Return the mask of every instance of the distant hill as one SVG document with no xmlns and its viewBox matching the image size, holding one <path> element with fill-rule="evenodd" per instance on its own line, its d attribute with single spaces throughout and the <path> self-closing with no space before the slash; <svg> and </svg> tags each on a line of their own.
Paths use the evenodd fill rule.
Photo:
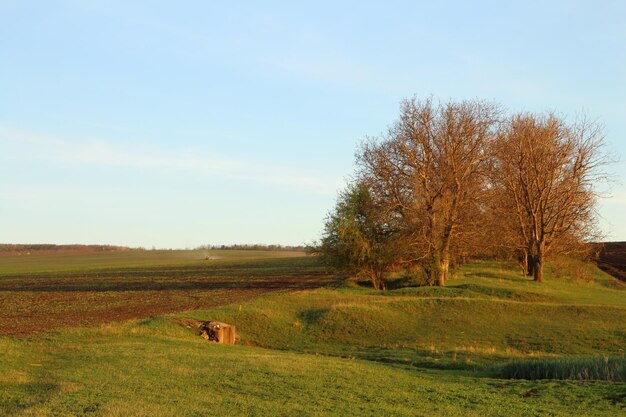
<svg viewBox="0 0 626 417">
<path fill-rule="evenodd" d="M 613 276 L 625 282 L 626 282 L 626 242 L 606 242 L 601 245 L 603 245 L 599 255 L 598 266 L 603 270 Z"/>
<path fill-rule="evenodd" d="M 0 256 L 5 255 L 26 255 L 34 253 L 56 253 L 79 252 L 100 252 L 125 251 L 132 249 L 128 247 L 108 245 L 87 245 L 75 244 L 67 245 L 45 244 L 0 244 Z"/>
</svg>

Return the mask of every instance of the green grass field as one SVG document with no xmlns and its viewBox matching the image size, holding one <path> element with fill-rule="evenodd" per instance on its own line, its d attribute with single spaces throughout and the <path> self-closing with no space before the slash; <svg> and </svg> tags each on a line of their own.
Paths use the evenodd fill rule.
<svg viewBox="0 0 626 417">
<path fill-rule="evenodd" d="M 251 259 L 188 260 L 176 265 L 168 264 L 100 265 L 99 273 L 80 261 L 57 270 L 54 261 L 37 273 L 15 272 L 15 265 L 4 268 L 0 281 L 12 283 L 0 289 L 18 299 L 23 292 L 44 291 L 43 281 L 61 281 L 69 294 L 85 292 L 90 285 L 94 294 L 118 293 L 127 284 L 138 298 L 152 291 L 170 292 L 183 298 L 198 285 L 209 299 L 212 291 L 219 293 L 227 283 L 236 288 L 230 303 L 217 303 L 217 298 L 189 311 L 175 309 L 159 315 L 120 322 L 109 316 L 106 322 L 92 326 L 66 324 L 53 331 L 36 331 L 0 338 L 0 415 L 33 416 L 85 415 L 104 416 L 198 416 L 211 415 L 316 416 L 334 415 L 409 416 L 593 415 L 604 416 L 626 415 L 626 383 L 601 380 L 571 380 L 559 373 L 558 379 L 513 379 L 506 377 L 506 366 L 524 370 L 541 360 L 543 368 L 609 362 L 623 364 L 626 338 L 626 288 L 593 266 L 566 261 L 555 262 L 547 272 L 546 282 L 540 286 L 520 276 L 513 266 L 494 262 L 475 262 L 458 270 L 446 288 L 404 287 L 400 278 L 392 291 L 381 293 L 349 281 L 339 286 L 313 257 Z M 236 346 L 210 344 L 176 322 L 180 318 L 219 319 L 236 325 L 242 341 Z M 248 297 L 235 297 L 247 283 L 262 283 L 267 292 Z M 11 297 L 4 295 L 2 308 L 11 312 Z M 23 291 L 11 292 L 22 281 Z M 113 278 L 115 291 L 107 288 Z M 107 303 L 95 304 L 106 311 Z M 281 292 L 280 285 L 291 286 Z"/>
</svg>

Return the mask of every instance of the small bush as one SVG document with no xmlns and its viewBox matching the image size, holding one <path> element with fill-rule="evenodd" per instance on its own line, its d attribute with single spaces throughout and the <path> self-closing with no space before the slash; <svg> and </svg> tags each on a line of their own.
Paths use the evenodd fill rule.
<svg viewBox="0 0 626 417">
<path fill-rule="evenodd" d="M 504 365 L 500 368 L 500 377 L 511 379 L 519 379 L 536 380 L 540 379 L 579 380 L 604 380 L 618 382 L 626 382 L 626 357 L 620 356 L 616 356 L 610 357 L 605 356 L 601 357 L 567 358 L 546 358 L 530 360 L 513 361 Z"/>
</svg>

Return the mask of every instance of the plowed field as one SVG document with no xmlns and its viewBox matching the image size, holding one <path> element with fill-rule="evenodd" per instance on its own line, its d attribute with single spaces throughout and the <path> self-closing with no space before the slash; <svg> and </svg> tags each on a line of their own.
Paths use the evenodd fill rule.
<svg viewBox="0 0 626 417">
<path fill-rule="evenodd" d="M 626 242 L 608 242 L 603 244 L 603 249 L 601 250 L 598 262 L 598 266 L 606 272 L 623 281 L 626 282 Z"/>
<path fill-rule="evenodd" d="M 280 258 L 201 261 L 169 266 L 143 266 L 139 267 L 66 272 L 0 273 L 0 335 L 16 336 L 32 334 L 61 327 L 89 325 L 147 317 L 180 311 L 211 307 L 242 301 L 271 292 L 282 292 L 314 288 L 331 283 L 334 278 L 313 258 Z"/>
</svg>

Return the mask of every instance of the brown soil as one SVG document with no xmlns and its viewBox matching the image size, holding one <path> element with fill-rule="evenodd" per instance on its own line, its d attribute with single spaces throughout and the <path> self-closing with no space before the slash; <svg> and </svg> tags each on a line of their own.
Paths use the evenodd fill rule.
<svg viewBox="0 0 626 417">
<path fill-rule="evenodd" d="M 626 282 L 626 242 L 609 242 L 604 243 L 598 259 L 598 266 L 606 272 L 622 281 Z"/>
<path fill-rule="evenodd" d="M 296 265 L 288 270 L 279 263 L 263 262 L 258 265 L 248 264 L 244 268 L 230 267 L 195 266 L 183 268 L 147 269 L 87 273 L 43 274 L 0 276 L 0 336 L 27 336 L 57 328 L 100 324 L 109 322 L 143 318 L 181 311 L 206 308 L 244 301 L 267 293 L 292 291 L 316 288 L 334 282 L 335 277 L 325 272 L 322 267 L 307 265 L 300 267 Z"/>
</svg>

